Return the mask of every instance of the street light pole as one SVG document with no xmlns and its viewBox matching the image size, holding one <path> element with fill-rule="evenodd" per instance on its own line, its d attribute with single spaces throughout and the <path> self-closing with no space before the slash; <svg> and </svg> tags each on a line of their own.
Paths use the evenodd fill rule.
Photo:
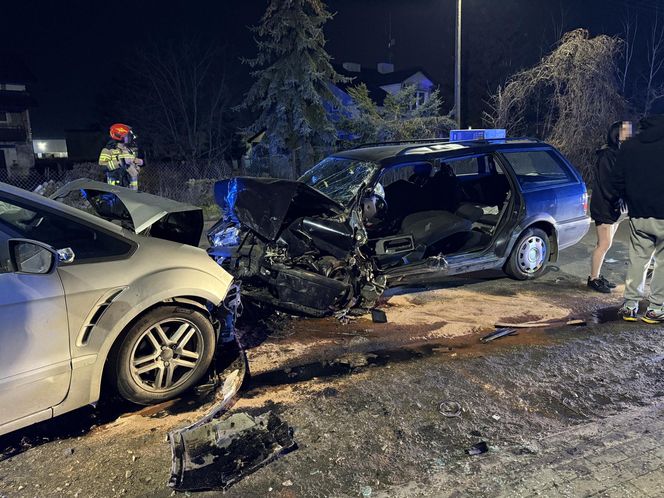
<svg viewBox="0 0 664 498">
<path fill-rule="evenodd" d="M 461 130 L 461 24 L 462 4 L 462 0 L 456 0 L 456 19 L 455 42 L 455 80 L 454 87 L 455 109 L 455 116 L 457 124 L 457 128 Z"/>
</svg>

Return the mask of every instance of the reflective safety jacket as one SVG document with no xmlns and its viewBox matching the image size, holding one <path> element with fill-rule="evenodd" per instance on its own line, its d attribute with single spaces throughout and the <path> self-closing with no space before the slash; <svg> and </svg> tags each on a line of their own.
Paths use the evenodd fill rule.
<svg viewBox="0 0 664 498">
<path fill-rule="evenodd" d="M 137 158 L 137 150 L 134 148 L 126 145 L 126 144 L 115 141 L 109 141 L 102 150 L 99 157 L 99 165 L 105 168 L 106 171 L 113 171 L 119 169 L 117 168 L 125 169 L 132 164 Z"/>
</svg>

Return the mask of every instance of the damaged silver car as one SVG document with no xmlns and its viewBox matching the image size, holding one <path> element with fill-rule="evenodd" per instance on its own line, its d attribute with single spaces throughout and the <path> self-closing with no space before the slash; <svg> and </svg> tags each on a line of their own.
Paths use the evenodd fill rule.
<svg viewBox="0 0 664 498">
<path fill-rule="evenodd" d="M 3 434 L 98 401 L 103 380 L 114 387 L 125 398 L 141 405 L 172 399 L 199 382 L 208 371 L 216 351 L 233 333 L 226 325 L 233 319 L 233 278 L 198 247 L 204 225 L 201 209 L 89 180 L 70 183 L 54 195 L 61 203 L 0 182 L 0 430 Z"/>
<path fill-rule="evenodd" d="M 434 140 L 370 145 L 335 154 L 320 162 L 296 181 L 241 177 L 217 182 L 214 196 L 222 209 L 223 219 L 209 231 L 210 255 L 242 283 L 243 295 L 286 311 L 315 316 L 372 308 L 388 286 L 441 278 L 479 270 L 502 269 L 513 278 L 525 280 L 541 276 L 548 262 L 556 260 L 560 251 L 580 241 L 589 228 L 587 187 L 576 169 L 552 146 L 530 138 L 456 142 Z"/>
</svg>

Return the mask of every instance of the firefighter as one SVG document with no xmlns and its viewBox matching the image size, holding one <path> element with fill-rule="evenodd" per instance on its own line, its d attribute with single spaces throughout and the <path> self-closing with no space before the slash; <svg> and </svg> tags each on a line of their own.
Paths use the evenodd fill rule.
<svg viewBox="0 0 664 498">
<path fill-rule="evenodd" d="M 102 150 L 99 157 L 99 164 L 105 168 L 107 183 L 120 186 L 127 187 L 133 190 L 138 190 L 138 177 L 140 168 L 143 164 L 143 160 L 138 157 L 138 151 L 134 142 L 135 136 L 130 126 L 120 123 L 116 123 L 111 126 L 109 132 L 111 139 Z"/>
</svg>

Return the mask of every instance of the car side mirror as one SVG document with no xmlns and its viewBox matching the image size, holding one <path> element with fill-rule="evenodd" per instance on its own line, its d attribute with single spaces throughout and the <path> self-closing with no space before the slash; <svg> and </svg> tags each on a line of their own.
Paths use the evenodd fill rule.
<svg viewBox="0 0 664 498">
<path fill-rule="evenodd" d="M 51 273 L 56 269 L 59 259 L 55 250 L 46 244 L 28 239 L 12 239 L 8 240 L 10 260 L 14 271 L 18 273 L 31 274 L 47 274 Z"/>
</svg>

